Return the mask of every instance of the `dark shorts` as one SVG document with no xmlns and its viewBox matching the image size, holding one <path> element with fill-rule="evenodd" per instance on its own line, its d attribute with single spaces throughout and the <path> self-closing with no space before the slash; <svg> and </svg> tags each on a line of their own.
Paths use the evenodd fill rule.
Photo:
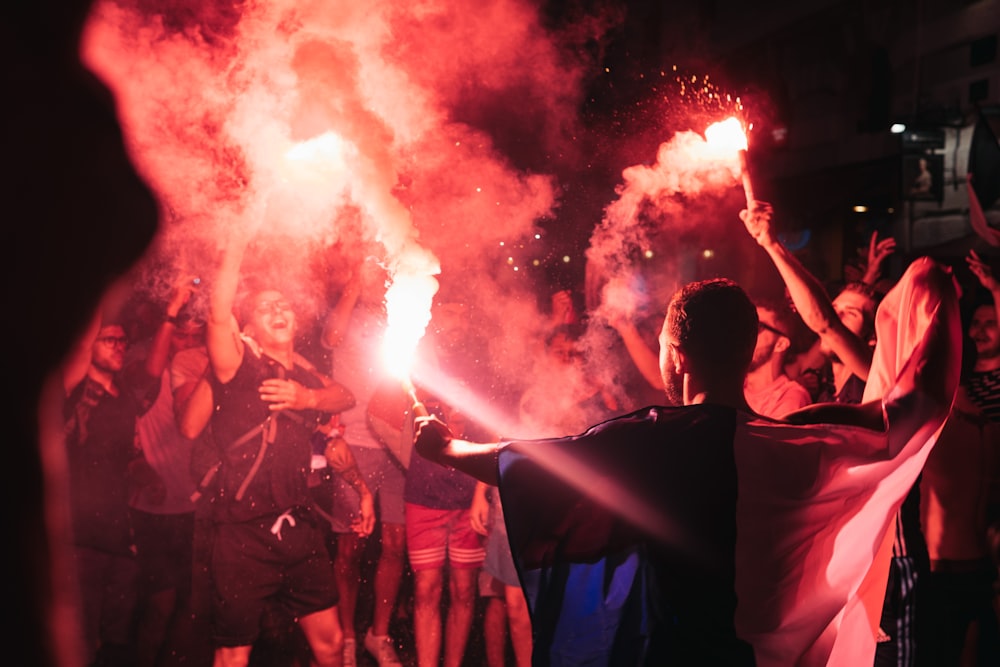
<svg viewBox="0 0 1000 667">
<path fill-rule="evenodd" d="M 192 573 L 194 523 L 194 513 L 174 514 L 154 514 L 132 509 L 131 515 L 137 559 L 139 565 L 142 590 L 148 594 L 171 589 L 186 590 L 190 585 Z"/>
<path fill-rule="evenodd" d="M 221 523 L 217 525 L 212 548 L 211 572 L 213 587 L 213 602 L 214 638 L 217 647 L 250 646 L 257 638 L 264 609 L 269 600 L 277 602 L 296 619 L 335 606 L 338 600 L 332 563 L 324 543 L 323 533 L 314 523 L 316 518 L 293 514 L 294 526 L 286 519 L 275 533 L 277 516 L 240 524 Z"/>
<path fill-rule="evenodd" d="M 131 640 L 133 620 L 137 607 L 137 584 L 139 573 L 137 562 L 131 555 L 114 554 L 77 545 L 74 549 L 75 563 L 75 572 L 66 572 L 67 584 L 73 583 L 79 587 L 79 612 L 84 641 L 83 663 L 90 664 L 94 660 L 97 647 L 102 644 L 107 645 L 127 646 Z"/>
</svg>

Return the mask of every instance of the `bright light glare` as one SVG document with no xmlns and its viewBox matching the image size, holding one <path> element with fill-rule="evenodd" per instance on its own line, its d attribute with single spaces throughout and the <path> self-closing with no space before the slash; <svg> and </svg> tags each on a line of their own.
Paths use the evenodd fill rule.
<svg viewBox="0 0 1000 667">
<path fill-rule="evenodd" d="M 734 151 L 747 150 L 748 146 L 747 139 L 743 126 L 737 118 L 731 117 L 725 120 L 710 125 L 705 131 L 705 136 L 709 145 L 716 149 Z"/>
<path fill-rule="evenodd" d="M 890 127 L 890 132 L 894 134 L 898 134 L 903 133 L 906 129 L 906 125 L 902 123 L 893 123 Z"/>
<path fill-rule="evenodd" d="M 864 205 L 856 205 L 853 207 L 853 211 L 857 213 L 864 213 L 868 211 L 868 207 Z"/>
<path fill-rule="evenodd" d="M 335 132 L 327 132 L 305 141 L 297 143 L 287 150 L 285 154 L 286 158 L 293 161 L 328 162 L 336 164 L 342 162 L 345 149 L 345 143 Z"/>
<path fill-rule="evenodd" d="M 293 145 L 284 152 L 284 163 L 280 168 L 283 179 L 296 183 L 315 183 L 320 182 L 329 183 L 331 188 L 336 189 L 335 184 L 343 182 L 349 172 L 348 167 L 351 158 L 356 152 L 354 145 L 333 132 L 327 132 Z"/>
<path fill-rule="evenodd" d="M 438 288 L 438 282 L 432 275 L 400 272 L 396 274 L 385 296 L 387 316 L 387 326 L 383 341 L 383 357 L 388 371 L 401 380 L 407 379 L 416 356 L 416 350 L 430 320 L 433 298 Z"/>
</svg>

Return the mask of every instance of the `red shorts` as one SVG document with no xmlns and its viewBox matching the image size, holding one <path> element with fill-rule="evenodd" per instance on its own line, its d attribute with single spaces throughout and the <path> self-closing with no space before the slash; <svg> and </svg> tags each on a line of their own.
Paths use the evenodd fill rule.
<svg viewBox="0 0 1000 667">
<path fill-rule="evenodd" d="M 485 556 L 485 550 L 482 545 L 481 538 L 471 527 L 469 510 L 445 510 L 433 509 L 420 505 L 406 503 L 406 532 L 407 546 L 411 569 L 415 571 L 442 568 L 447 558 L 452 568 L 460 569 L 473 569 L 481 567 Z"/>
</svg>

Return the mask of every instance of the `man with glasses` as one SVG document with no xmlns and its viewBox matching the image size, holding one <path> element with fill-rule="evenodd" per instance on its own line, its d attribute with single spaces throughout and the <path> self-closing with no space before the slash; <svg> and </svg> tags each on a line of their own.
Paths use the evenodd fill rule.
<svg viewBox="0 0 1000 667">
<path fill-rule="evenodd" d="M 812 403 L 808 390 L 785 374 L 785 364 L 788 356 L 793 351 L 794 317 L 784 304 L 758 300 L 756 307 L 759 322 L 756 345 L 744 386 L 748 405 L 759 415 L 774 418 L 779 418 Z"/>
<path fill-rule="evenodd" d="M 64 366 L 63 381 L 67 396 L 64 408 L 71 522 L 84 644 L 84 663 L 89 664 L 99 658 L 104 665 L 129 664 L 134 659 L 133 622 L 137 602 L 138 566 L 134 556 L 128 505 L 130 474 L 141 459 L 141 452 L 136 446 L 136 421 L 149 405 L 155 395 L 156 385 L 140 370 L 124 372 L 125 354 L 128 342 L 121 324 L 95 319 Z"/>
</svg>

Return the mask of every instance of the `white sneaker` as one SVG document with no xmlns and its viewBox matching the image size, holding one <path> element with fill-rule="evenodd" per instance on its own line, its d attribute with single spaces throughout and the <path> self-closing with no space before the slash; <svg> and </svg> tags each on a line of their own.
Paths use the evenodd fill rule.
<svg viewBox="0 0 1000 667">
<path fill-rule="evenodd" d="M 369 628 L 364 639 L 364 648 L 378 661 L 379 667 L 401 667 L 402 664 L 396 652 L 391 639 L 389 636 L 374 636 Z"/>
<path fill-rule="evenodd" d="M 356 646 L 356 639 L 352 638 L 345 638 L 343 642 L 343 667 L 357 667 Z"/>
</svg>

